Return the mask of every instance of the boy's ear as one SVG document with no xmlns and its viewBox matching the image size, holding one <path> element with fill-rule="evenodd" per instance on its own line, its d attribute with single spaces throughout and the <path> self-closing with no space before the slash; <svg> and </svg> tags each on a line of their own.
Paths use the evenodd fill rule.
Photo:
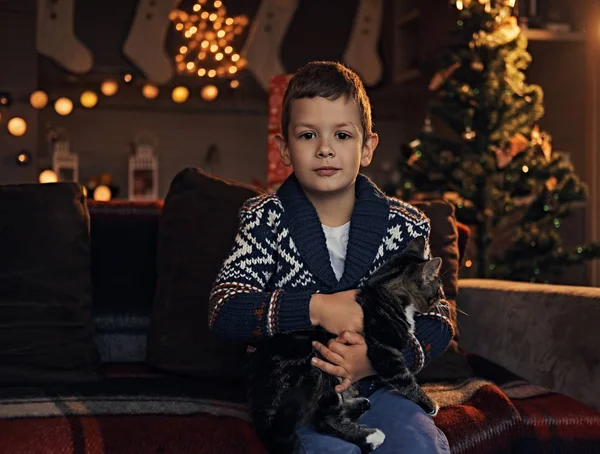
<svg viewBox="0 0 600 454">
<path fill-rule="evenodd" d="M 287 143 L 284 138 L 281 134 L 276 134 L 275 139 L 276 145 L 279 151 L 282 162 L 284 166 L 291 166 L 291 160 Z"/>
<path fill-rule="evenodd" d="M 365 141 L 362 149 L 361 166 L 366 167 L 371 163 L 373 156 L 375 150 L 378 144 L 379 140 L 377 133 L 372 133 Z"/>
</svg>

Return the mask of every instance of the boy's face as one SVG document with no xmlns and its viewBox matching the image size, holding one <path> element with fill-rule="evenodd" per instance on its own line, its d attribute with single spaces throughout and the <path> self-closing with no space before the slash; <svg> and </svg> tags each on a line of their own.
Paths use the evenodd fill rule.
<svg viewBox="0 0 600 454">
<path fill-rule="evenodd" d="M 361 166 L 368 166 L 378 142 L 377 134 L 373 134 L 365 140 L 357 104 L 343 96 L 334 101 L 319 97 L 293 100 L 290 107 L 290 121 L 287 144 L 281 135 L 276 138 L 284 165 L 292 165 L 295 173 L 303 189 L 311 195 L 323 195 L 340 192 L 353 187 Z"/>
</svg>

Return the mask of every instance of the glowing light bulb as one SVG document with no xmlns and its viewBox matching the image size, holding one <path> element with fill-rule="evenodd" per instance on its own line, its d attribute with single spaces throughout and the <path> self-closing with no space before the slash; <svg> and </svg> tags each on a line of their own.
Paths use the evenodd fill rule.
<svg viewBox="0 0 600 454">
<path fill-rule="evenodd" d="M 101 86 L 101 92 L 106 96 L 112 96 L 116 94 L 118 90 L 118 86 L 117 82 L 111 79 L 107 79 L 109 80 L 104 81 Z"/>
<path fill-rule="evenodd" d="M 142 93 L 145 98 L 148 99 L 154 99 L 158 96 L 159 92 L 159 90 L 157 86 L 153 84 L 145 84 L 142 89 Z"/>
<path fill-rule="evenodd" d="M 212 69 L 208 71 L 208 76 L 212 78 L 214 78 L 216 75 L 216 71 L 213 69 Z"/>
<path fill-rule="evenodd" d="M 16 137 L 22 136 L 26 133 L 27 129 L 27 123 L 23 118 L 19 117 L 13 117 L 8 121 L 7 128 L 10 134 Z"/>
<path fill-rule="evenodd" d="M 218 95 L 218 89 L 216 86 L 212 85 L 206 85 L 201 91 L 201 96 L 204 100 L 209 101 L 213 101 Z"/>
<path fill-rule="evenodd" d="M 30 104 L 36 109 L 42 109 L 46 106 L 48 101 L 48 97 L 46 93 L 43 91 L 39 90 L 33 92 L 30 97 Z"/>
<path fill-rule="evenodd" d="M 93 199 L 96 201 L 110 201 L 112 197 L 112 194 L 109 187 L 105 185 L 100 185 L 95 188 L 95 189 L 93 193 Z"/>
<path fill-rule="evenodd" d="M 231 60 L 234 62 L 237 62 L 240 58 L 239 54 L 234 54 L 231 56 Z"/>
<path fill-rule="evenodd" d="M 98 101 L 98 97 L 97 94 L 91 91 L 85 91 L 81 94 L 80 98 L 80 102 L 82 106 L 88 108 L 92 108 L 96 105 Z"/>
<path fill-rule="evenodd" d="M 238 70 L 239 69 L 235 66 L 231 66 L 230 68 L 229 66 L 229 73 L 231 74 L 235 74 Z"/>
<path fill-rule="evenodd" d="M 230 54 L 233 50 L 234 49 L 230 46 L 226 46 L 228 47 L 225 47 L 224 51 L 226 54 Z"/>
<path fill-rule="evenodd" d="M 224 56 L 223 54 L 219 52 L 215 56 L 215 60 L 220 61 L 222 60 Z"/>
<path fill-rule="evenodd" d="M 24 166 L 28 165 L 31 161 L 31 157 L 30 153 L 24 150 L 18 153 L 16 157 L 16 161 L 18 165 Z"/>
<path fill-rule="evenodd" d="M 178 86 L 173 89 L 172 94 L 172 98 L 174 102 L 178 103 L 182 103 L 186 101 L 188 99 L 189 95 L 189 91 L 186 87 L 182 86 Z"/>
<path fill-rule="evenodd" d="M 57 174 L 52 170 L 48 169 L 41 172 L 38 179 L 39 183 L 45 184 L 50 183 L 56 183 L 58 180 Z"/>
<path fill-rule="evenodd" d="M 54 106 L 55 110 L 59 115 L 64 116 L 68 115 L 72 112 L 73 108 L 73 103 L 70 99 L 65 97 L 60 97 L 62 98 L 57 99 Z"/>
</svg>

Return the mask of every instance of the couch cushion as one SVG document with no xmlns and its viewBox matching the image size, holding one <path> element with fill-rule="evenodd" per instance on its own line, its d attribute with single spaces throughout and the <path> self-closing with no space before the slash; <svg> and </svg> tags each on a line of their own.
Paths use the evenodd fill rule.
<svg viewBox="0 0 600 454">
<path fill-rule="evenodd" d="M 113 201 L 107 202 L 96 202 L 88 199 L 91 224 L 92 288 L 93 298 L 93 316 L 95 331 L 95 339 L 103 362 L 143 362 L 146 358 L 146 337 L 149 325 L 156 284 L 156 248 L 158 232 L 158 223 L 162 207 L 162 201 L 146 202 Z"/>
<path fill-rule="evenodd" d="M 463 354 L 459 352 L 458 347 L 459 330 L 456 321 L 456 299 L 458 288 L 458 274 L 462 252 L 459 241 L 459 232 L 455 215 L 454 205 L 444 200 L 422 201 L 410 202 L 416 207 L 423 211 L 429 218 L 431 223 L 430 244 L 432 255 L 443 258 L 441 272 L 445 295 L 450 303 L 451 317 L 454 324 L 456 336 L 444 354 L 429 363 L 418 375 L 419 380 L 426 381 L 450 380 L 470 377 L 474 374 Z M 468 235 L 468 230 L 462 229 L 463 238 Z"/>
<path fill-rule="evenodd" d="M 91 314 L 91 291 L 89 217 L 81 187 L 71 183 L 44 184 L 32 184 L 0 186 L 0 324 L 0 382 L 64 382 L 96 380 L 99 357 L 93 342 Z"/>
<path fill-rule="evenodd" d="M 414 202 L 411 204 L 423 211 L 430 220 L 431 224 L 430 242 L 431 252 L 433 256 L 441 257 L 443 259 L 441 272 L 445 295 L 450 300 L 455 301 L 458 290 L 459 247 L 458 238 L 459 240 L 454 206 L 448 202 L 443 200 L 438 201 L 418 202 Z M 452 320 L 456 320 L 455 308 L 453 306 Z"/>
<path fill-rule="evenodd" d="M 209 294 L 218 272 L 231 249 L 239 224 L 239 210 L 245 200 L 258 194 L 258 189 L 239 183 L 216 178 L 196 169 L 188 168 L 179 173 L 173 180 L 165 201 L 159 227 L 157 260 L 158 276 L 154 307 L 148 343 L 148 360 L 150 364 L 169 371 L 208 376 L 239 377 L 244 375 L 245 347 L 242 343 L 222 340 L 215 337 L 208 327 L 208 306 Z"/>
</svg>

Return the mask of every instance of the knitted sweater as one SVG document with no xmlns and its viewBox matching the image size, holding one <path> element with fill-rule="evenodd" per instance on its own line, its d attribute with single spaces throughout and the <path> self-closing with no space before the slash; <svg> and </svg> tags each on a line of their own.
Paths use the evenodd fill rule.
<svg viewBox="0 0 600 454">
<path fill-rule="evenodd" d="M 312 295 L 319 292 L 328 294 L 361 287 L 364 281 L 392 256 L 403 249 L 411 239 L 421 235 L 429 239 L 430 227 L 428 218 L 415 207 L 385 195 L 366 177 L 359 175 L 356 182 L 356 200 L 351 219 L 344 273 L 338 282 L 331 266 L 325 236 L 316 210 L 304 194 L 296 177 L 292 173 L 275 194 L 263 195 L 249 199 L 240 210 L 240 225 L 232 251 L 225 261 L 216 279 L 210 298 L 209 325 L 214 332 L 228 338 L 250 341 L 260 337 L 300 330 L 314 329 L 309 317 L 309 302 Z M 438 311 L 425 314 L 415 314 L 415 331 L 404 354 L 407 366 L 415 372 L 421 369 L 427 361 L 441 354 L 447 347 L 453 335 L 452 325 L 447 317 Z"/>
</svg>

